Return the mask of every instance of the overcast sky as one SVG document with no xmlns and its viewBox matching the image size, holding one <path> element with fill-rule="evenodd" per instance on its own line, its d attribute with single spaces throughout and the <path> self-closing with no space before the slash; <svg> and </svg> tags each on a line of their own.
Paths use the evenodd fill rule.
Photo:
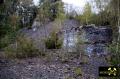
<svg viewBox="0 0 120 79">
<path fill-rule="evenodd" d="M 63 2 L 68 4 L 72 4 L 73 6 L 82 7 L 84 6 L 87 0 L 62 0 Z M 39 2 L 39 0 L 33 0 L 36 6 Z"/>
<path fill-rule="evenodd" d="M 79 12 L 83 11 L 84 5 L 88 2 L 93 1 L 91 0 L 62 0 L 65 4 L 69 4 L 73 6 L 73 9 L 75 9 Z M 33 0 L 36 6 L 37 4 L 38 6 L 39 0 Z M 94 12 L 94 11 L 93 10 L 93 12 Z"/>
<path fill-rule="evenodd" d="M 86 0 L 62 0 L 64 3 L 71 4 L 74 6 L 79 7 L 84 7 L 84 6 L 86 2 Z"/>
</svg>

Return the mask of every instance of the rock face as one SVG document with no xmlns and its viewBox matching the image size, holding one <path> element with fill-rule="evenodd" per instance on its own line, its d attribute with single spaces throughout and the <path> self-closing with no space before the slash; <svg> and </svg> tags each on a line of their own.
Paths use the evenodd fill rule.
<svg viewBox="0 0 120 79">
<path fill-rule="evenodd" d="M 101 27 L 99 28 L 91 26 L 88 26 L 83 28 L 84 29 L 86 34 L 85 33 L 85 38 L 86 38 L 88 43 L 108 43 L 112 42 L 112 29 L 111 29 L 107 27 Z"/>
<path fill-rule="evenodd" d="M 105 48 L 107 47 L 106 44 L 108 44 L 112 42 L 112 29 L 104 26 L 105 27 L 101 27 L 97 28 L 99 27 L 89 26 L 85 26 L 84 28 L 83 26 L 84 33 L 83 37 L 84 37 L 86 45 L 85 51 L 87 52 L 90 57 L 92 54 L 102 55 L 103 53 L 104 55 L 107 54 L 108 50 Z"/>
<path fill-rule="evenodd" d="M 78 27 L 80 26 L 78 21 L 72 20 L 66 20 L 63 24 L 63 28 L 61 29 L 63 34 L 63 49 L 68 52 L 76 52 L 76 45 L 77 41 L 78 33 L 77 33 L 79 28 Z"/>
</svg>

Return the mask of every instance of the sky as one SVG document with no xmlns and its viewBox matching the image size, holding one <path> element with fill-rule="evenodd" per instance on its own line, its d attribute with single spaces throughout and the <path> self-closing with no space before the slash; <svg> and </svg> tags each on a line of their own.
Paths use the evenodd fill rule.
<svg viewBox="0 0 120 79">
<path fill-rule="evenodd" d="M 78 12 L 82 12 L 85 4 L 88 2 L 92 1 L 90 0 L 62 0 L 65 4 L 72 5 L 73 9 L 74 9 Z M 33 0 L 34 4 L 37 5 L 38 5 L 39 1 L 40 0 Z M 65 5 L 65 7 L 66 7 L 66 6 Z M 68 7 L 69 7 L 69 6 L 68 5 Z"/>
<path fill-rule="evenodd" d="M 79 7 L 84 7 L 85 4 L 87 0 L 62 0 L 64 3 L 71 4 L 74 6 Z M 39 1 L 40 0 L 34 0 L 32 1 L 36 4 L 34 5 L 38 5 Z"/>
<path fill-rule="evenodd" d="M 70 11 L 75 10 L 77 13 L 82 13 L 83 11 L 83 9 L 87 1 L 88 0 L 62 0 L 65 4 L 69 4 L 64 7 Z M 71 9 L 70 7 L 72 6 L 72 10 Z"/>
<path fill-rule="evenodd" d="M 65 3 L 70 4 L 76 7 L 78 7 L 83 8 L 87 1 L 88 0 L 61 0 Z"/>
<path fill-rule="evenodd" d="M 39 4 L 39 0 L 33 0 L 34 4 L 37 5 Z"/>
</svg>

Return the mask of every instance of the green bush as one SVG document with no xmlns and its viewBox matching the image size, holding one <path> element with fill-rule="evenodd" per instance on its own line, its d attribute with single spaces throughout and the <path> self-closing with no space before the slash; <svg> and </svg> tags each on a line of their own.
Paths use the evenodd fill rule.
<svg viewBox="0 0 120 79">
<path fill-rule="evenodd" d="M 15 45 L 11 45 L 5 48 L 4 49 L 5 53 L 5 57 L 8 58 L 16 58 L 17 50 L 18 49 L 13 46 Z"/>
<path fill-rule="evenodd" d="M 23 37 L 19 36 L 17 39 L 16 44 L 13 44 L 5 48 L 5 54 L 7 58 L 21 58 L 32 57 L 40 55 L 40 51 L 34 46 L 32 40 L 29 39 L 24 37 L 23 35 Z"/>
<path fill-rule="evenodd" d="M 119 62 L 120 58 L 120 50 L 119 52 L 120 47 L 120 43 L 118 43 L 118 49 L 117 48 L 117 43 L 114 43 L 110 44 L 108 48 L 111 53 L 111 60 L 110 61 L 112 65 L 116 65 L 120 64 L 120 60 Z M 117 49 L 118 51 L 116 52 Z"/>
<path fill-rule="evenodd" d="M 13 42 L 14 42 L 15 38 L 15 33 L 14 35 L 15 32 L 11 33 L 10 33 L 1 38 L 0 39 L 0 49 L 1 49 L 7 46 Z"/>
<path fill-rule="evenodd" d="M 54 31 L 53 33 L 51 33 L 50 37 L 48 37 L 45 41 L 45 45 L 47 49 L 60 49 L 62 46 L 62 40 L 59 40 L 58 37 Z"/>
<path fill-rule="evenodd" d="M 6 46 L 10 43 L 9 37 L 7 35 L 1 39 L 0 40 L 0 48 L 2 48 Z"/>
</svg>

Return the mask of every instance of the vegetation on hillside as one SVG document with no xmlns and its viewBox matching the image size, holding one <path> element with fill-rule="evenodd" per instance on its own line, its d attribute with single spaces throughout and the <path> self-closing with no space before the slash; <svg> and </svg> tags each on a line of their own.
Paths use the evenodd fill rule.
<svg viewBox="0 0 120 79">
<path fill-rule="evenodd" d="M 63 22 L 65 18 L 63 7 L 63 4 L 61 0 L 54 1 L 50 0 L 40 0 L 39 6 L 36 6 L 34 5 L 32 0 L 8 0 L 3 2 L 0 6 L 0 19 L 1 17 L 0 24 L 0 49 L 5 50 L 7 58 L 8 57 L 15 57 L 19 58 L 30 57 L 35 54 L 35 55 L 39 53 L 39 49 L 38 51 L 33 45 L 33 41 L 30 39 L 26 37 L 20 37 L 18 33 L 19 30 L 23 28 L 27 28 L 29 29 L 33 28 L 31 27 L 33 23 L 35 18 L 37 18 L 39 22 L 40 22 L 42 26 L 45 24 L 46 24 L 51 21 L 55 21 L 56 22 L 52 25 L 54 26 L 58 26 L 52 29 L 60 29 L 62 21 Z M 47 43 L 47 47 L 48 47 L 55 44 L 55 48 L 60 48 L 62 44 L 63 43 L 59 40 L 55 40 L 58 39 L 56 35 L 52 33 L 50 38 L 47 38 L 45 39 L 48 44 Z M 43 29 L 46 30 L 46 29 L 47 28 Z M 17 47 L 16 45 L 17 42 Z M 19 40 L 18 38 L 19 36 Z"/>
<path fill-rule="evenodd" d="M 94 79 L 98 77 L 97 71 L 96 67 L 97 68 L 102 65 L 104 66 L 108 64 L 114 65 L 116 66 L 120 66 L 120 37 L 118 29 L 119 29 L 120 25 L 120 1 L 118 0 L 93 0 L 94 4 L 87 2 L 84 7 L 83 12 L 79 13 L 75 10 L 72 10 L 75 8 L 70 8 L 71 11 L 65 12 L 65 10 L 64 3 L 60 0 L 39 0 L 39 5 L 37 6 L 34 5 L 33 0 L 4 0 L 4 3 L 0 3 L 0 59 L 1 73 L 5 74 L 7 77 L 9 73 L 14 75 L 13 77 L 16 76 L 25 78 L 29 77 L 30 79 L 33 75 L 36 78 L 40 78 L 44 77 L 49 76 L 53 78 L 58 79 L 57 73 L 61 77 L 59 78 L 72 79 L 76 78 L 81 79 L 81 78 L 88 79 L 86 78 Z M 82 26 L 88 24 L 94 24 L 99 27 L 100 26 L 107 26 L 113 29 L 113 40 L 112 44 L 100 43 L 91 44 L 90 47 L 87 47 L 88 43 L 85 43 L 85 39 L 81 37 L 84 36 L 83 32 L 84 31 L 79 28 L 80 23 Z M 97 44 L 103 44 L 106 46 L 108 45 L 108 48 L 110 52 L 106 55 L 100 54 L 102 55 L 97 55 L 98 53 L 96 52 L 102 52 L 101 51 L 103 47 L 97 47 Z M 94 12 L 92 11 L 92 7 L 96 7 L 98 12 Z M 23 60 L 16 63 L 15 59 L 20 59 L 24 59 Z M 3 73 L 4 70 L 5 72 L 8 68 L 8 73 Z M 90 52 L 91 55 L 87 55 L 89 54 L 85 52 L 88 51 Z M 10 58 L 14 59 L 10 64 L 8 62 L 12 60 Z M 4 59 L 10 59 L 7 63 Z M 63 46 L 62 48 L 64 42 L 66 44 L 64 49 L 64 47 Z M 44 58 L 36 58 L 41 56 L 43 57 L 44 55 Z M 100 33 L 96 32 L 95 31 L 94 35 Z M 74 51 L 69 52 L 69 49 Z M 34 59 L 32 59 L 33 57 L 37 57 Z M 26 58 L 29 59 L 26 61 L 25 57 Z M 103 79 L 101 76 L 99 79 Z M 0 75 L 0 76 L 4 76 L 5 75 Z M 95 47 L 95 49 L 91 49 Z M 105 52 L 102 53 L 106 53 L 106 49 Z M 56 78 L 54 77 L 56 74 Z M 92 52 L 94 55 L 91 54 Z M 30 75 L 26 74 L 29 73 Z M 101 34 L 102 35 L 105 33 Z M 108 62 L 105 61 L 107 60 Z M 33 73 L 35 74 L 30 74 Z"/>
<path fill-rule="evenodd" d="M 120 8 L 120 1 L 118 0 L 94 0 L 94 3 L 96 4 L 92 5 L 91 3 L 86 3 L 86 5 L 84 7 L 83 13 L 79 14 L 74 10 L 67 14 L 65 14 L 63 1 L 59 0 L 40 0 L 39 2 L 39 6 L 35 6 L 32 1 L 33 0 L 5 0 L 5 2 L 0 5 L 0 19 L 1 17 L 0 24 L 0 49 L 1 49 L 10 45 L 11 44 L 13 44 L 17 39 L 17 32 L 22 28 L 31 28 L 33 22 L 36 17 L 38 18 L 42 26 L 44 26 L 44 24 L 46 24 L 51 21 L 55 21 L 55 27 L 53 24 L 53 28 L 56 29 L 56 27 L 61 28 L 61 25 L 65 18 L 68 17 L 70 18 L 68 19 L 74 19 L 79 21 L 81 25 L 88 24 L 94 24 L 98 26 L 105 26 L 109 25 L 113 30 L 113 33 L 114 41 L 117 45 L 119 44 L 118 39 L 119 34 L 118 33 L 118 25 L 120 25 L 120 22 L 118 22 L 120 19 L 120 12 L 119 14 Z M 50 47 L 56 48 L 56 45 L 59 47 L 57 48 L 61 47 L 61 42 L 59 43 L 57 39 L 58 39 L 55 34 L 52 35 L 48 38 L 46 38 L 46 43 L 48 48 L 52 48 Z M 97 7 L 98 11 L 97 13 L 92 12 L 92 6 Z M 43 29 L 46 31 L 46 28 Z M 114 45 L 117 47 L 119 46 Z M 57 40 L 57 44 L 56 42 Z M 29 48 L 29 45 L 28 46 Z"/>
<path fill-rule="evenodd" d="M 4 3 L 3 2 L 0 6 L 0 19 L 1 17 L 0 24 L 0 35 L 1 33 L 0 38 L 0 49 L 3 48 L 12 43 L 15 41 L 15 37 L 18 30 L 22 28 L 27 27 L 27 28 L 31 26 L 32 22 L 34 19 L 36 14 L 36 10 L 35 6 L 29 6 L 32 5 L 32 1 L 28 0 L 5 0 Z M 26 14 L 30 14 L 31 15 L 26 15 Z M 29 12 L 31 13 L 28 13 Z"/>
<path fill-rule="evenodd" d="M 32 39 L 27 38 L 23 35 L 18 35 L 20 36 L 17 36 L 15 44 L 12 44 L 7 47 L 4 48 L 5 52 L 5 57 L 8 58 L 26 58 L 30 57 L 39 56 L 41 55 L 41 53 L 34 45 Z"/>
</svg>

